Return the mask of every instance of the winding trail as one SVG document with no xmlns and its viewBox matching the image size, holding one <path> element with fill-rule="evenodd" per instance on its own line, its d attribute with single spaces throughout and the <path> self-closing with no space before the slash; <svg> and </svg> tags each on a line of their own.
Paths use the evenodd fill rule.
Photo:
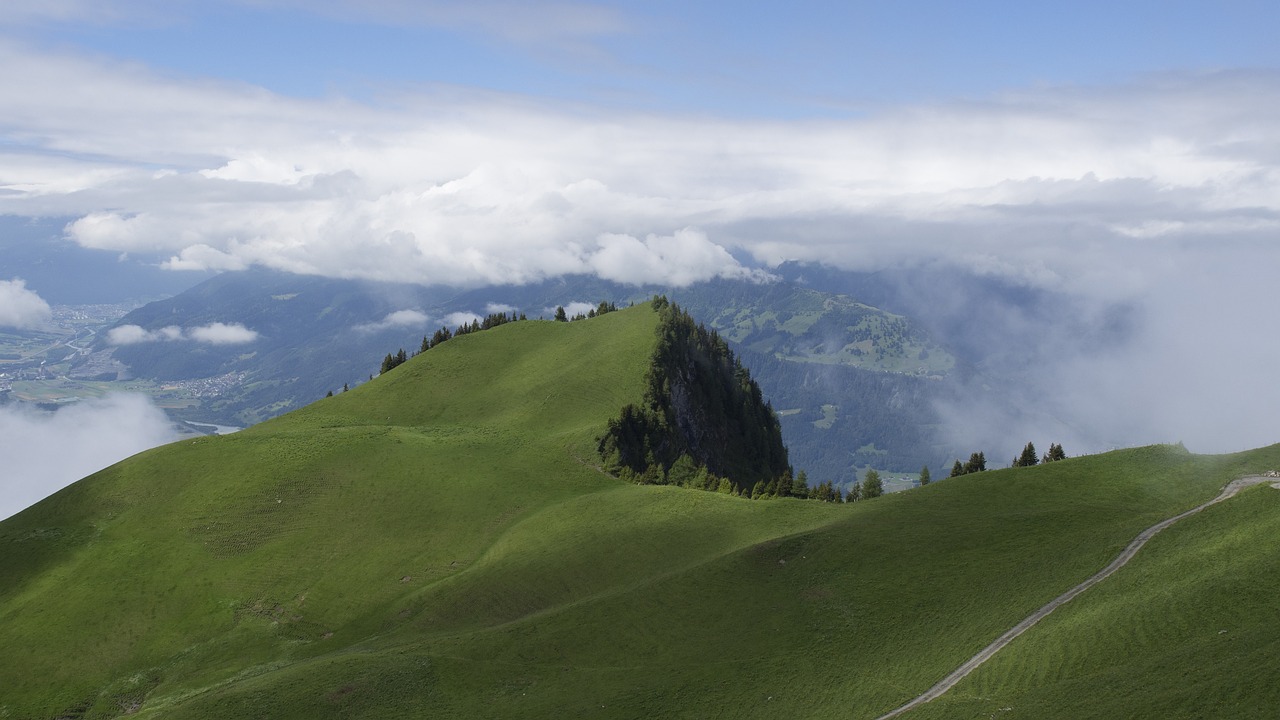
<svg viewBox="0 0 1280 720">
<path fill-rule="evenodd" d="M 1230 481 L 1218 496 L 1194 508 L 1156 524 L 1141 533 L 1108 565 L 1100 571 L 1056 598 L 1016 625 L 924 693 L 896 709 L 881 716 L 876 720 L 888 720 L 939 697 L 1006 646 L 1057 608 L 1099 582 L 1105 579 L 1129 562 L 1152 537 L 1177 522 L 1236 495 L 1246 487 L 1267 482 L 1280 489 L 1280 478 L 1274 475 L 1259 475 L 1245 477 Z"/>
</svg>

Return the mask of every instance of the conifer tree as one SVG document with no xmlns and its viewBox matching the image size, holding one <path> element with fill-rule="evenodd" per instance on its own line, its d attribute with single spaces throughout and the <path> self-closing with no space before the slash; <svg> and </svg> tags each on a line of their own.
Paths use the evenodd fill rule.
<svg viewBox="0 0 1280 720">
<path fill-rule="evenodd" d="M 800 470 L 795 479 L 792 489 L 792 493 L 795 497 L 804 498 L 809 497 L 809 488 L 807 480 L 807 474 L 804 470 Z"/>
<path fill-rule="evenodd" d="M 883 483 L 879 473 L 874 469 L 868 469 L 861 486 L 861 495 L 863 499 L 871 499 L 883 495 Z"/>
<path fill-rule="evenodd" d="M 792 494 L 792 490 L 795 483 L 791 470 L 789 468 L 774 482 L 775 486 L 774 494 L 778 497 L 788 497 Z"/>
<path fill-rule="evenodd" d="M 1039 461 L 1033 442 L 1028 442 L 1018 459 L 1014 462 L 1016 467 L 1027 467 L 1037 465 Z"/>
<path fill-rule="evenodd" d="M 981 452 L 972 453 L 969 459 L 964 466 L 964 474 L 986 471 L 985 453 Z"/>
<path fill-rule="evenodd" d="M 961 462 L 957 459 L 952 467 L 949 478 L 950 477 L 954 478 L 965 474 L 965 469 Z"/>
<path fill-rule="evenodd" d="M 568 320 L 565 310 L 563 306 L 557 306 L 554 317 L 554 320 L 560 322 L 567 322 Z"/>
<path fill-rule="evenodd" d="M 926 465 L 922 467 L 920 474 L 920 485 L 922 486 L 930 484 L 931 480 L 930 472 L 928 466 Z"/>
</svg>

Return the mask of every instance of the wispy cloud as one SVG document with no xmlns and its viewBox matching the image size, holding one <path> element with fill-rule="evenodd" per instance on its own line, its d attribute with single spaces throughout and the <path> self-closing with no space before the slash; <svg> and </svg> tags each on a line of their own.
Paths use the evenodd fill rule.
<svg viewBox="0 0 1280 720">
<path fill-rule="evenodd" d="M 540 45 L 606 37 L 624 32 L 630 26 L 621 10 L 594 2 L 557 1 L 515 2 L 508 0 L 368 0 L 361 2 L 350 0 L 323 0 L 307 2 L 296 0 L 251 0 L 251 4 L 296 8 L 330 15 L 349 22 L 375 22 L 399 26 L 425 26 L 477 32 L 510 42 Z"/>
<path fill-rule="evenodd" d="M 217 321 L 208 325 L 186 328 L 175 326 L 167 326 L 152 331 L 133 324 L 118 326 L 108 331 L 107 340 L 111 345 L 129 345 L 150 342 L 173 341 L 191 341 L 215 345 L 230 345 L 250 343 L 258 339 L 259 334 L 239 323 L 225 324 Z"/>
<path fill-rule="evenodd" d="M 378 332 L 386 329 L 408 327 L 422 327 L 430 320 L 429 316 L 421 311 L 414 309 L 402 309 L 388 314 L 379 322 L 363 324 L 356 326 L 356 330 L 362 332 Z"/>
<path fill-rule="evenodd" d="M 470 324 L 478 321 L 482 319 L 479 315 L 469 311 L 458 311 L 447 314 L 442 318 L 444 326 L 452 329 L 465 324 Z"/>
</svg>

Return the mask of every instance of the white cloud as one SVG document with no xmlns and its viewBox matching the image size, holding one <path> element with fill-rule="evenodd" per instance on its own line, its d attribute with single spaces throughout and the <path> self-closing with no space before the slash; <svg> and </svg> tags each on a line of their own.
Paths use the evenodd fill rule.
<svg viewBox="0 0 1280 720">
<path fill-rule="evenodd" d="M 646 115 L 578 106 L 567 110 L 518 99 L 442 90 L 409 90 L 366 104 L 343 98 L 291 98 L 242 84 L 163 76 L 133 64 L 56 54 L 0 38 L 0 102 L 7 149 L 0 154 L 0 213 L 77 216 L 66 234 L 90 248 L 165 253 L 170 269 L 267 267 L 328 276 L 463 285 L 530 282 L 569 273 L 592 273 L 618 281 L 684 284 L 706 278 L 750 275 L 749 261 L 818 260 L 858 269 L 945 262 L 1033 287 L 1058 289 L 1095 303 L 1121 302 L 1139 308 L 1147 345 L 1191 354 L 1133 355 L 1135 361 L 1206 368 L 1215 343 L 1187 348 L 1178 335 L 1216 327 L 1250 333 L 1218 318 L 1249 318 L 1269 328 L 1257 309 L 1275 304 L 1231 291 L 1254 268 L 1280 268 L 1280 123 L 1280 71 L 1230 71 L 1150 76 L 1112 87 L 1041 88 L 980 100 L 892 108 L 865 116 L 823 121 L 768 121 Z M 1235 360 L 1226 371 L 1262 387 L 1272 384 L 1254 365 Z M 388 1 L 375 10 L 385 22 L 404 22 L 411 5 Z M 1167 292 L 1198 287 L 1198 305 L 1166 302 Z M 1255 329 L 1259 352 L 1280 351 Z M 1100 394 L 1093 411 L 1117 418 Z M 1046 371 L 1072 369 L 1046 354 Z M 444 319 L 454 326 L 475 318 L 467 312 Z M 1219 272 L 1197 279 L 1208 258 Z M 347 12 L 350 6 L 333 3 L 324 12 Z"/>
<path fill-rule="evenodd" d="M 596 307 L 596 304 L 585 302 L 576 301 L 568 303 L 563 306 L 568 317 L 573 318 L 580 314 L 584 315 L 588 312 Z M 554 315 L 554 308 L 549 308 L 548 315 Z"/>
<path fill-rule="evenodd" d="M 255 341 L 259 336 L 257 332 L 249 329 L 240 323 L 225 324 L 218 321 L 209 325 L 191 328 L 187 331 L 187 335 L 191 340 L 208 344 L 223 345 L 243 344 Z"/>
<path fill-rule="evenodd" d="M 511 99 L 441 94 L 404 94 L 376 107 L 339 98 L 298 100 L 242 85 L 157 76 L 138 66 L 52 54 L 0 39 L 0 64 L 25 70 L 0 76 L 0 121 L 13 141 L 40 152 L 8 155 L 0 166 L 0 213 L 80 215 L 66 233 L 84 245 L 121 251 L 168 252 L 170 268 L 234 270 L 257 265 L 305 273 L 409 282 L 474 285 L 533 281 L 567 273 L 593 272 L 629 282 L 681 283 L 747 272 L 735 257 L 770 263 L 790 258 L 819 259 L 862 268 L 928 258 L 996 257 L 1013 276 L 1067 283 L 1106 264 L 1114 249 L 1156 242 L 1165 247 L 1211 233 L 1236 235 L 1280 230 L 1280 130 L 1257 120 L 1280 112 L 1280 73 L 1232 72 L 1147 78 L 1118 88 L 1045 89 L 976 102 L 907 107 L 849 120 L 778 122 L 626 115 L 585 108 L 562 112 Z M 1048 276 L 1033 269 L 1052 261 Z"/>
<path fill-rule="evenodd" d="M 0 406 L 0 456 L 5 457 L 5 470 L 0 475 L 0 520 L 85 476 L 133 454 L 175 439 L 177 435 L 167 417 L 143 395 L 119 394 L 100 399 L 83 401 L 51 413 L 38 412 L 19 405 Z"/>
<path fill-rule="evenodd" d="M 259 337 L 258 333 L 238 323 L 228 324 L 216 322 L 207 325 L 183 329 L 177 326 L 168 326 L 152 331 L 133 324 L 119 326 L 108 330 L 107 341 L 114 345 L 128 345 L 149 342 L 185 340 L 217 345 L 243 344 L 255 341 Z"/>
<path fill-rule="evenodd" d="M 380 321 L 356 326 L 356 330 L 362 332 L 376 332 L 392 328 L 403 327 L 420 327 L 426 324 L 430 319 L 428 315 L 416 309 L 403 309 L 388 314 Z"/>
<path fill-rule="evenodd" d="M 451 329 L 466 324 L 470 324 L 474 322 L 482 320 L 482 318 L 474 313 L 467 311 L 458 311 L 446 315 L 443 319 L 445 326 Z"/>
<path fill-rule="evenodd" d="M 35 329 L 50 326 L 52 318 L 51 307 L 35 292 L 26 288 L 24 280 L 16 278 L 12 280 L 0 280 L 0 327 L 8 327 L 20 329 Z"/>
<path fill-rule="evenodd" d="M 244 259 L 233 254 L 216 249 L 202 243 L 198 243 L 182 249 L 178 255 L 171 258 L 161 266 L 169 270 L 221 271 L 234 271 L 246 269 L 248 265 Z M 92 232 L 86 228 L 91 218 L 100 218 L 107 222 L 115 222 L 115 219 L 92 215 L 75 222 L 78 232 L 87 239 L 92 236 Z"/>
<path fill-rule="evenodd" d="M 145 342 L 152 342 L 160 339 L 156 334 L 135 324 L 128 324 L 109 329 L 107 336 L 108 342 L 113 345 L 130 345 Z"/>
<path fill-rule="evenodd" d="M 508 304 L 490 302 L 486 304 L 485 308 L 486 312 L 491 314 L 498 313 L 509 313 L 517 309 L 516 307 Z"/>
<path fill-rule="evenodd" d="M 763 277 L 761 273 L 755 273 L 743 267 L 722 247 L 711 242 L 702 231 L 686 227 L 670 236 L 649 235 L 642 241 L 629 235 L 606 234 L 597 239 L 598 249 L 588 255 L 587 262 L 591 269 L 602 278 L 635 285 L 652 284 L 669 284 L 679 287 L 718 277 Z"/>
</svg>

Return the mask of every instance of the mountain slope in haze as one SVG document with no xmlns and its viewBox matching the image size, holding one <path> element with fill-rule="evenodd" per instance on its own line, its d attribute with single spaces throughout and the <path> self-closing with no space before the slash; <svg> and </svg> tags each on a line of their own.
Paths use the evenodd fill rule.
<svg viewBox="0 0 1280 720">
<path fill-rule="evenodd" d="M 378 717 L 875 717 L 921 692 L 1014 623 L 1107 563 L 1139 530 L 1210 498 L 1230 477 L 1280 466 L 1280 446 L 1231 456 L 1197 457 L 1177 447 L 1149 447 L 943 481 L 918 490 L 846 506 L 794 500 L 753 501 L 715 493 L 622 483 L 593 468 L 597 438 L 622 405 L 641 401 L 659 318 L 642 306 L 575 323 L 517 322 L 451 340 L 361 387 L 230 436 L 192 439 L 141 454 L 89 477 L 0 524 L 0 714 L 10 717 L 301 718 Z M 1081 692 L 1099 707 L 1121 707 L 1130 688 L 1166 686 L 1191 673 L 1226 718 L 1259 716 L 1280 701 L 1275 684 L 1256 680 L 1276 674 L 1277 584 L 1270 544 L 1249 542 L 1274 530 L 1280 495 L 1264 485 L 1184 522 L 1184 541 L 1159 544 L 1143 578 L 1123 569 L 1113 577 L 1149 594 L 1169 586 L 1158 623 L 1146 623 L 1130 658 L 1072 639 L 1082 631 L 1124 638 L 1136 610 L 1123 602 L 1074 616 L 1064 663 L 1056 645 L 1037 651 L 1038 628 L 1020 639 L 1033 675 L 993 675 L 994 690 L 964 712 L 990 715 L 992 702 L 1024 717 L 1080 717 L 1037 704 L 1038 715 L 1018 710 L 1021 697 Z M 1194 638 L 1220 650 L 1242 649 L 1255 665 L 1243 676 L 1229 663 L 1207 666 L 1178 648 Z M 1203 604 L 1207 585 L 1227 581 L 1247 591 L 1226 608 Z M 1138 706 L 1123 713 L 1133 717 L 1204 716 Z M 1204 547 L 1194 536 L 1225 531 L 1231 542 Z M 1205 567 L 1201 559 L 1230 552 L 1231 564 Z"/>
<path fill-rule="evenodd" d="M 169 255 L 118 252 L 84 247 L 66 237 L 66 226 L 78 218 L 74 216 L 31 218 L 0 214 L 0 279 L 22 278 L 28 287 L 51 305 L 83 305 L 143 302 L 181 293 L 212 277 L 209 271 L 173 272 L 160 268 Z"/>
</svg>

